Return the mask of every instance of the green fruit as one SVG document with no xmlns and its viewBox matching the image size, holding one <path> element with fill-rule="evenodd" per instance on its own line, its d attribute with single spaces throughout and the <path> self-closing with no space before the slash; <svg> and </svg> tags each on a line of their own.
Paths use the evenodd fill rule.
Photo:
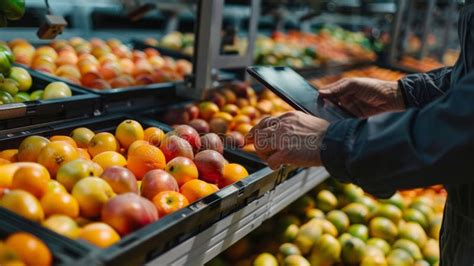
<svg viewBox="0 0 474 266">
<path fill-rule="evenodd" d="M 328 234 L 324 234 L 315 244 L 311 254 L 310 259 L 311 265 L 329 265 L 339 261 L 341 253 L 341 246 L 336 238 Z"/>
<path fill-rule="evenodd" d="M 18 86 L 20 91 L 28 91 L 32 84 L 32 78 L 28 72 L 28 71 L 20 67 L 11 67 L 9 78 L 13 79 L 18 82 L 19 86 Z"/>
<path fill-rule="evenodd" d="M 43 99 L 44 94 L 44 90 L 37 90 L 32 93 L 31 92 L 30 99 L 33 100 L 39 100 Z"/>
<path fill-rule="evenodd" d="M 6 43 L 2 43 L 4 44 L 0 44 L 0 53 L 4 53 L 7 57 L 11 64 L 13 64 L 15 62 L 15 58 L 13 53 L 9 47 Z"/>
<path fill-rule="evenodd" d="M 413 222 L 407 222 L 407 223 L 401 226 L 399 232 L 399 238 L 407 239 L 412 241 L 416 243 L 420 248 L 424 247 L 427 241 L 427 237 L 425 232 L 422 227 L 418 224 Z"/>
<path fill-rule="evenodd" d="M 342 211 L 348 216 L 351 223 L 352 224 L 364 224 L 366 223 L 369 216 L 369 211 L 367 207 L 360 203 L 354 203 L 351 203 L 343 208 Z"/>
<path fill-rule="evenodd" d="M 291 255 L 287 257 L 286 257 L 283 262 L 283 266 L 311 266 L 311 265 L 306 258 L 305 258 L 300 255 Z"/>
<path fill-rule="evenodd" d="M 0 73 L 6 76 L 10 73 L 12 66 L 12 65 L 6 53 L 0 52 Z M 1 25 L 1 21 L 0 23 Z"/>
<path fill-rule="evenodd" d="M 408 252 L 415 260 L 419 260 L 423 258 L 422 254 L 419 247 L 413 242 L 409 240 L 405 239 L 400 239 L 396 241 L 392 247 L 395 249 L 402 249 Z"/>
<path fill-rule="evenodd" d="M 418 260 L 412 265 L 415 266 L 430 266 L 430 265 L 427 261 L 423 260 Z"/>
<path fill-rule="evenodd" d="M 433 200 L 431 198 L 424 196 L 418 196 L 410 203 L 410 207 L 414 206 L 415 205 L 421 204 L 426 205 L 431 208 L 433 207 Z"/>
<path fill-rule="evenodd" d="M 0 85 L 0 90 L 8 92 L 9 94 L 13 96 L 17 94 L 19 90 L 18 86 L 19 86 L 18 82 L 15 81 L 15 80 L 8 78 L 6 78 Z"/>
<path fill-rule="evenodd" d="M 364 196 L 364 191 L 359 187 L 353 184 L 345 184 L 343 188 L 343 193 L 345 197 L 347 197 L 348 200 L 352 202 L 363 196 Z"/>
<path fill-rule="evenodd" d="M 430 225 L 429 236 L 437 240 L 439 240 L 440 232 L 442 224 L 443 218 L 441 214 L 439 215 L 433 216 L 431 220 L 430 221 Z"/>
<path fill-rule="evenodd" d="M 24 16 L 25 10 L 25 0 L 0 0 L 0 9 L 8 20 L 17 20 Z"/>
<path fill-rule="evenodd" d="M 339 235 L 346 231 L 350 224 L 350 222 L 348 216 L 342 211 L 338 210 L 334 210 L 332 211 L 331 211 L 327 214 L 326 219 L 334 225 L 337 229 Z"/>
<path fill-rule="evenodd" d="M 367 246 L 370 247 L 374 247 L 379 249 L 384 253 L 382 254 L 387 255 L 390 251 L 391 247 L 390 246 L 384 239 L 378 238 L 370 238 L 366 243 Z"/>
<path fill-rule="evenodd" d="M 336 208 L 338 203 L 337 198 L 330 191 L 326 190 L 321 190 L 317 195 L 316 200 L 316 204 L 318 208 L 325 212 L 331 211 L 332 210 Z"/>
<path fill-rule="evenodd" d="M 50 99 L 55 99 L 60 98 L 71 97 L 72 93 L 69 87 L 66 83 L 62 82 L 52 82 L 45 88 L 43 97 L 45 100 Z"/>
<path fill-rule="evenodd" d="M 337 237 L 338 233 L 338 231 L 336 227 L 330 222 L 326 220 L 322 219 L 314 219 L 313 222 L 320 225 L 322 229 L 322 233 L 332 235 L 333 237 Z"/>
<path fill-rule="evenodd" d="M 427 220 L 431 220 L 434 215 L 433 209 L 427 204 L 426 204 L 422 202 L 417 202 L 410 204 L 410 208 L 416 209 L 417 210 L 424 214 L 427 219 Z"/>
<path fill-rule="evenodd" d="M 388 265 L 386 260 L 384 256 L 364 256 L 364 257 L 361 262 L 360 266 L 384 266 Z"/>
<path fill-rule="evenodd" d="M 283 233 L 281 239 L 283 240 L 281 241 L 286 241 L 290 242 L 294 240 L 296 237 L 299 231 L 299 227 L 297 225 L 293 224 L 292 224 L 287 227 L 287 228 Z"/>
<path fill-rule="evenodd" d="M 367 196 L 363 195 L 365 196 L 360 197 L 355 200 L 355 202 L 360 203 L 364 205 L 368 208 L 370 212 L 374 212 L 377 208 L 377 202 L 373 199 L 371 197 Z"/>
<path fill-rule="evenodd" d="M 318 209 L 310 209 L 305 212 L 305 216 L 307 220 L 316 219 L 324 219 L 325 217 L 324 212 Z"/>
<path fill-rule="evenodd" d="M 425 260 L 427 261 L 432 265 L 438 262 L 439 260 L 440 255 L 439 244 L 437 240 L 433 239 L 429 239 L 426 243 L 422 250 L 423 255 Z"/>
<path fill-rule="evenodd" d="M 387 218 L 391 220 L 396 224 L 399 222 L 402 217 L 402 212 L 399 208 L 394 205 L 390 204 L 381 204 L 383 205 L 379 205 L 373 215 L 379 217 L 383 217 Z"/>
<path fill-rule="evenodd" d="M 21 92 L 17 93 L 14 97 L 15 102 L 19 103 L 22 102 L 30 101 L 30 97 L 28 93 L 24 92 Z"/>
<path fill-rule="evenodd" d="M 279 257 L 280 255 L 283 259 L 284 258 L 291 255 L 301 255 L 301 251 L 299 249 L 295 244 L 291 243 L 285 243 L 279 246 Z"/>
<path fill-rule="evenodd" d="M 355 237 L 356 237 L 364 241 L 364 242 L 367 241 L 368 237 L 368 229 L 365 225 L 359 224 L 354 224 L 350 226 L 348 230 L 348 233 Z"/>
<path fill-rule="evenodd" d="M 429 228 L 429 223 L 426 216 L 421 212 L 416 209 L 410 208 L 408 209 L 406 209 L 403 214 L 403 219 L 408 222 L 415 222 L 421 225 L 424 229 L 426 232 Z"/>
<path fill-rule="evenodd" d="M 256 266 L 278 266 L 278 262 L 277 260 L 272 254 L 268 253 L 263 253 L 259 255 L 258 255 L 256 259 L 254 260 L 253 265 Z"/>
<path fill-rule="evenodd" d="M 338 240 L 341 246 L 343 246 L 344 245 L 346 241 L 350 240 L 350 239 L 354 237 L 348 233 L 343 233 L 343 234 L 339 236 Z"/>
<path fill-rule="evenodd" d="M 387 257 L 387 261 L 388 265 L 405 266 L 411 266 L 414 262 L 413 258 L 412 258 L 408 252 L 402 249 L 393 249 L 389 254 Z"/>
<path fill-rule="evenodd" d="M 303 254 L 308 254 L 310 251 L 312 247 L 321 236 L 323 231 L 322 228 L 321 224 L 313 222 L 319 220 L 312 220 L 307 223 L 301 226 L 297 235 L 294 241 L 294 242 L 298 247 L 302 253 Z"/>
<path fill-rule="evenodd" d="M 390 204 L 394 205 L 400 209 L 401 210 L 405 210 L 403 209 L 407 206 L 406 205 L 405 201 L 399 192 L 396 192 L 392 197 L 388 199 L 381 200 L 379 201 L 386 204 Z"/>
<path fill-rule="evenodd" d="M 13 103 L 14 101 L 13 97 L 7 92 L 3 91 L 0 91 L 0 105 L 5 104 Z"/>
<path fill-rule="evenodd" d="M 370 222 L 369 227 L 370 235 L 371 237 L 380 238 L 385 240 L 390 243 L 394 241 L 396 238 L 398 234 L 398 230 L 396 226 L 390 219 L 383 217 L 374 217 Z"/>
<path fill-rule="evenodd" d="M 358 264 L 361 262 L 364 255 L 365 247 L 366 247 L 363 241 L 358 238 L 353 237 L 347 241 L 346 241 L 342 247 L 342 258 L 345 263 L 352 264 Z"/>
</svg>

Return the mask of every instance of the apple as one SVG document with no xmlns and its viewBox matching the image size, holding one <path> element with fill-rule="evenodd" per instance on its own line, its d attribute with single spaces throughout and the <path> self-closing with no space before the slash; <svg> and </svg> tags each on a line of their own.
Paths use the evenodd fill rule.
<svg viewBox="0 0 474 266">
<path fill-rule="evenodd" d="M 176 157 L 181 156 L 193 159 L 194 155 L 192 146 L 184 139 L 177 136 L 171 135 L 166 137 L 165 137 L 160 146 L 160 150 L 162 151 L 165 156 L 167 162 L 171 160 Z"/>
<path fill-rule="evenodd" d="M 134 193 L 125 193 L 117 196 L 111 199 L 103 206 L 101 214 L 101 220 L 114 228 L 122 236 L 141 228 L 158 220 L 158 213 L 156 208 L 152 202 Z"/>
<path fill-rule="evenodd" d="M 175 135 L 184 139 L 192 146 L 194 152 L 195 152 L 199 151 L 201 144 L 199 133 L 192 127 L 188 125 L 180 125 L 175 127 L 173 131 L 168 132 L 167 136 Z"/>
<path fill-rule="evenodd" d="M 72 96 L 72 93 L 69 87 L 66 83 L 62 82 L 52 82 L 45 88 L 44 93 L 44 99 L 50 99 L 63 98 Z"/>
<path fill-rule="evenodd" d="M 142 196 L 150 200 L 159 193 L 165 191 L 179 191 L 179 187 L 177 181 L 171 174 L 166 171 L 160 169 L 156 169 L 150 171 L 146 173 L 142 180 L 141 187 L 141 196 Z"/>
<path fill-rule="evenodd" d="M 181 186 L 188 181 L 198 178 L 198 170 L 196 166 L 192 160 L 188 158 L 184 157 L 176 157 L 168 162 L 165 170 L 173 176 L 176 180 L 179 186 Z"/>
<path fill-rule="evenodd" d="M 111 187 L 116 194 L 121 194 L 129 192 L 138 193 L 138 189 L 137 185 L 136 178 L 132 172 L 126 168 L 118 166 L 113 166 L 105 169 L 100 177 L 106 181 Z"/>
</svg>

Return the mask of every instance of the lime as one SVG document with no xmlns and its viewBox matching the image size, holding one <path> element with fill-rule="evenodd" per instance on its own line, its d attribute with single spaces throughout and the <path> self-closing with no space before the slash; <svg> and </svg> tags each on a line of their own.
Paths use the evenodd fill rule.
<svg viewBox="0 0 474 266">
<path fill-rule="evenodd" d="M 330 191 L 326 190 L 321 190 L 317 195 L 316 200 L 316 204 L 319 209 L 325 212 L 331 211 L 332 210 L 336 208 L 338 203 L 337 198 Z"/>
<path fill-rule="evenodd" d="M 14 80 L 9 78 L 5 78 L 7 79 L 4 79 L 3 83 L 0 84 L 0 90 L 6 91 L 7 92 L 11 95 L 13 96 L 17 94 L 19 90 L 18 86 L 19 86 L 18 82 L 17 82 Z"/>
<path fill-rule="evenodd" d="M 371 238 L 366 242 L 367 246 L 379 248 L 386 256 L 388 254 L 391 248 L 389 244 L 383 239 L 379 238 Z"/>
<path fill-rule="evenodd" d="M 396 248 L 402 249 L 406 251 L 416 260 L 422 259 L 423 257 L 419 247 L 414 242 L 407 239 L 399 239 L 394 243 L 392 247 L 395 249 L 398 249 Z"/>
<path fill-rule="evenodd" d="M 14 98 L 15 102 L 20 103 L 18 102 L 23 102 L 30 101 L 30 97 L 28 93 L 24 92 L 20 92 L 18 93 L 14 96 Z"/>
<path fill-rule="evenodd" d="M 42 90 L 37 90 L 32 93 L 31 92 L 30 99 L 33 100 L 39 100 L 43 99 L 44 93 L 44 91 Z"/>
<path fill-rule="evenodd" d="M 379 217 L 383 217 L 387 218 L 391 220 L 396 224 L 399 222 L 402 217 L 402 212 L 399 208 L 394 205 L 390 204 L 382 204 L 378 206 L 373 215 Z"/>
<path fill-rule="evenodd" d="M 2 104 L 6 104 L 13 103 L 14 101 L 13 97 L 9 93 L 4 91 L 0 91 L 0 105 Z"/>
<path fill-rule="evenodd" d="M 327 214 L 326 219 L 334 225 L 337 229 L 339 235 L 345 232 L 349 226 L 350 222 L 348 216 L 342 211 L 338 210 L 334 210 L 332 211 L 331 211 Z"/>
<path fill-rule="evenodd" d="M 366 247 L 363 241 L 358 238 L 354 237 L 346 241 L 342 247 L 342 258 L 345 263 L 352 264 L 359 264 L 362 260 L 364 253 Z"/>
<path fill-rule="evenodd" d="M 338 240 L 341 246 L 343 246 L 344 245 L 346 241 L 350 240 L 353 236 L 348 233 L 343 233 L 343 234 L 339 236 Z"/>
<path fill-rule="evenodd" d="M 328 234 L 324 234 L 316 243 L 312 251 L 310 259 L 311 265 L 322 265 L 322 263 L 329 265 L 334 264 L 332 263 L 338 262 L 341 254 L 341 246 L 336 238 Z"/>
<path fill-rule="evenodd" d="M 398 234 L 398 230 L 396 225 L 389 219 L 384 217 L 374 217 L 370 222 L 369 227 L 370 235 L 371 237 L 380 238 L 385 240 L 390 243 L 394 241 L 396 238 Z"/>
<path fill-rule="evenodd" d="M 351 223 L 354 224 L 364 224 L 366 223 L 369 216 L 369 212 L 368 208 L 364 205 L 360 203 L 354 203 L 356 202 L 352 203 L 351 203 L 343 208 L 342 211 L 348 216 Z"/>
<path fill-rule="evenodd" d="M 429 223 L 426 216 L 423 213 L 416 209 L 413 208 L 409 208 L 405 210 L 403 214 L 403 219 L 408 222 L 415 222 L 421 225 L 424 229 L 426 232 L 429 228 Z"/>
<path fill-rule="evenodd" d="M 348 233 L 355 237 L 356 237 L 364 241 L 364 242 L 367 241 L 368 237 L 368 229 L 365 225 L 359 224 L 354 224 L 350 226 L 348 230 Z"/>
</svg>

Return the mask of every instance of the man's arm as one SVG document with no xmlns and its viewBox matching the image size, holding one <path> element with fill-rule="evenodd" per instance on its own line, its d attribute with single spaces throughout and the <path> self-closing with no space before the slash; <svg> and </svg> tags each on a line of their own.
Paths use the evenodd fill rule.
<svg viewBox="0 0 474 266">
<path fill-rule="evenodd" d="M 425 73 L 411 74 L 398 81 L 398 86 L 403 95 L 406 107 L 408 108 L 412 107 L 421 108 L 438 98 L 444 95 L 449 90 L 450 86 L 452 67 L 445 67 Z"/>
<path fill-rule="evenodd" d="M 323 148 L 321 155 L 323 164 L 332 175 L 342 181 L 355 183 L 376 196 L 387 197 L 397 189 L 405 189 L 440 184 L 466 183 L 474 181 L 472 174 L 474 167 L 472 156 L 474 152 L 474 73 L 471 73 L 442 97 L 421 109 L 412 108 L 400 113 L 387 113 L 364 119 L 352 119 L 340 121 L 330 125 L 323 140 Z M 432 97 L 422 97 L 421 104 Z"/>
</svg>

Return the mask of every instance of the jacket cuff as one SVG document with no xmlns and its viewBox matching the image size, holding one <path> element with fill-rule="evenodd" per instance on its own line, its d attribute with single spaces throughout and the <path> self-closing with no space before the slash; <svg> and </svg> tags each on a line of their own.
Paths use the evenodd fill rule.
<svg viewBox="0 0 474 266">
<path fill-rule="evenodd" d="M 418 88 L 423 82 L 422 76 L 419 74 L 410 74 L 412 75 L 408 75 L 404 78 L 399 80 L 398 83 L 398 88 L 400 89 L 403 96 L 406 108 L 419 107 L 420 105 L 419 101 L 418 101 L 416 96 L 417 94 L 415 90 L 419 90 L 422 88 Z"/>
<path fill-rule="evenodd" d="M 354 133 L 358 123 L 358 119 L 345 119 L 331 124 L 328 128 L 322 142 L 321 153 L 321 159 L 322 163 L 331 176 L 342 182 L 355 182 L 354 178 L 350 174 L 347 169 L 346 161 L 348 156 L 346 148 L 350 140 L 349 136 Z"/>
</svg>

